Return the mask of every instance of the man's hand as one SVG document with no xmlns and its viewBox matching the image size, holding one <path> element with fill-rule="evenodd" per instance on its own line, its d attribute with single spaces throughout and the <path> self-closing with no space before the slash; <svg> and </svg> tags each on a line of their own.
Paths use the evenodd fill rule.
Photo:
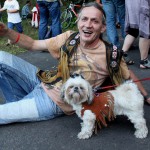
<svg viewBox="0 0 150 150">
<path fill-rule="evenodd" d="M 55 103 L 60 107 L 65 114 L 70 115 L 74 113 L 72 106 L 71 106 L 63 101 L 59 99 L 56 100 L 52 99 L 54 102 Z M 44 90 L 47 94 L 49 96 L 50 96 L 49 92 L 49 88 L 43 83 L 41 84 Z"/>
<path fill-rule="evenodd" d="M 150 99 L 149 95 L 145 96 L 144 97 L 145 101 L 149 106 L 150 104 Z"/>
<path fill-rule="evenodd" d="M 0 36 L 4 36 L 8 33 L 8 29 L 6 25 L 1 22 L 0 23 Z"/>
</svg>

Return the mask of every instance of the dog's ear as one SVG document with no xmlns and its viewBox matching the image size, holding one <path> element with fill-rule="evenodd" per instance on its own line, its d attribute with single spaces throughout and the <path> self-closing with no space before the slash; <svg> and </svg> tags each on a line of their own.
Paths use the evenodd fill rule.
<svg viewBox="0 0 150 150">
<path fill-rule="evenodd" d="M 60 93 L 60 97 L 63 101 L 64 100 L 65 94 L 65 83 L 64 83 L 61 88 Z"/>
<path fill-rule="evenodd" d="M 91 104 L 93 100 L 94 96 L 93 90 L 90 84 L 88 82 L 88 93 L 87 97 L 88 95 L 87 102 L 89 104 Z"/>
</svg>

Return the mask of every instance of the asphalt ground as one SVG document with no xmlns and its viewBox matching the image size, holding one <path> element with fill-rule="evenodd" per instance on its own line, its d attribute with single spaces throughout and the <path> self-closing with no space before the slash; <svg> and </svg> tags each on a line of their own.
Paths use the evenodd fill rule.
<svg viewBox="0 0 150 150">
<path fill-rule="evenodd" d="M 54 119 L 45 121 L 37 122 L 19 123 L 15 123 L 7 125 L 0 125 L 0 150 L 150 150 L 150 134 L 148 134 L 148 137 L 144 139 L 139 139 L 135 138 L 134 133 L 135 130 L 132 123 L 124 116 L 118 116 L 114 121 L 110 122 L 106 128 L 105 127 L 98 131 L 98 135 L 93 135 L 90 139 L 86 140 L 79 140 L 77 137 L 78 132 L 80 132 L 80 125 L 81 121 L 75 114 L 67 117 L 66 115 Z M 57 61 L 52 58 L 49 53 L 41 52 L 32 52 L 28 51 L 19 55 L 18 56 L 43 69 L 50 69 L 57 64 Z M 135 65 L 129 66 L 135 73 L 140 79 L 142 79 L 150 77 L 150 70 L 143 70 L 139 68 L 139 62 L 140 56 L 138 47 L 136 46 L 129 51 L 130 56 L 135 60 Z M 150 106 L 144 105 L 144 110 L 145 114 L 144 115 L 146 119 L 149 130 L 150 130 Z M 150 80 L 146 81 L 143 81 L 143 85 L 147 90 L 150 94 Z"/>
</svg>

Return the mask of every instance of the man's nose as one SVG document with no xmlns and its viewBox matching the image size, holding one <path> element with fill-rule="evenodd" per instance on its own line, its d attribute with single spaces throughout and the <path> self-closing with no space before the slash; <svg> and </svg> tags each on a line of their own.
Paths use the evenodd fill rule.
<svg viewBox="0 0 150 150">
<path fill-rule="evenodd" d="M 86 23 L 86 27 L 91 27 L 92 25 L 92 23 L 89 19 Z"/>
</svg>

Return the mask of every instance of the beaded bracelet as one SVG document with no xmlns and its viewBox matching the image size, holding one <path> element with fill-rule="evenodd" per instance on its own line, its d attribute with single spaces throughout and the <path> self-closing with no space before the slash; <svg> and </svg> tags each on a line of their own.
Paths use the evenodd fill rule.
<svg viewBox="0 0 150 150">
<path fill-rule="evenodd" d="M 16 41 L 11 44 L 16 44 L 20 39 L 20 34 L 18 34 Z"/>
</svg>

